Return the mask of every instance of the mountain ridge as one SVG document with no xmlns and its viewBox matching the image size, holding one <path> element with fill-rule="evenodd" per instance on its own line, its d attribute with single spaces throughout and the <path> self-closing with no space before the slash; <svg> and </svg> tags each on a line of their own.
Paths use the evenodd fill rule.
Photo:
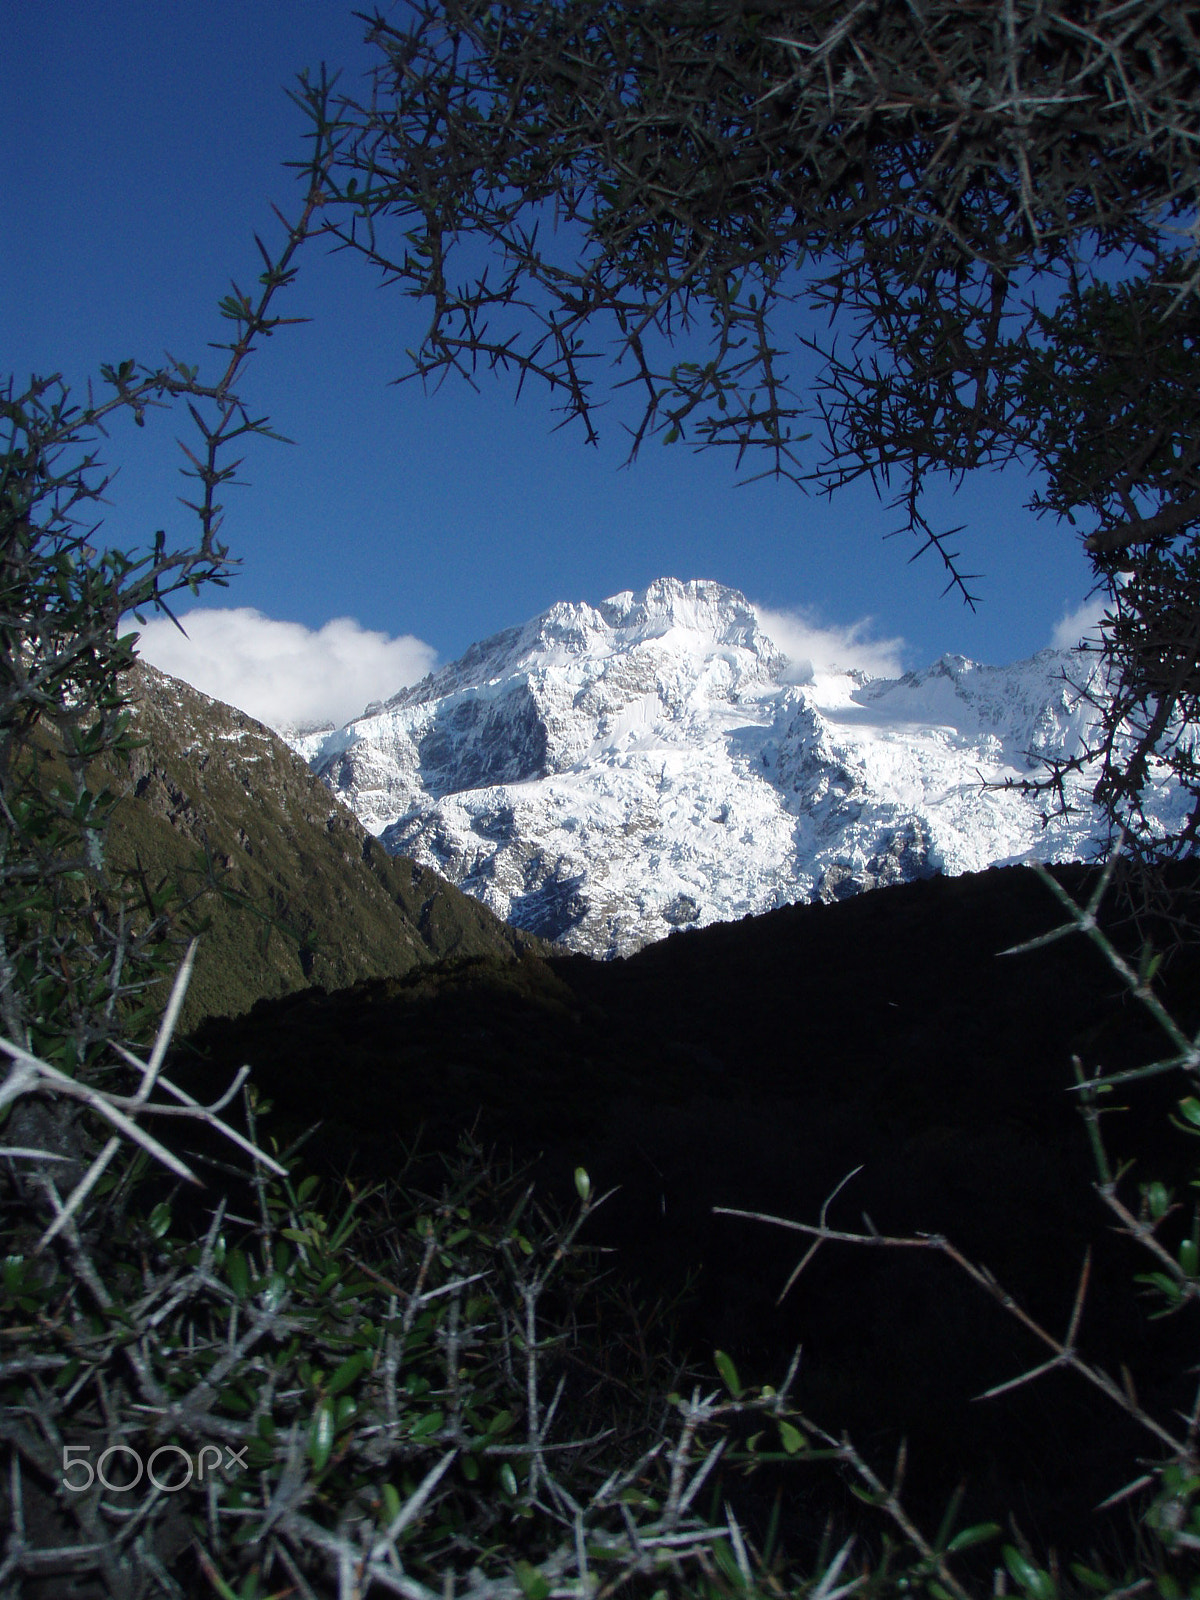
<svg viewBox="0 0 1200 1600">
<path fill-rule="evenodd" d="M 1050 651 L 999 669 L 947 654 L 929 668 L 891 679 L 788 660 L 743 594 L 714 582 L 661 579 L 641 592 L 625 591 L 595 606 L 563 601 L 521 626 L 501 631 L 336 731 L 292 738 L 292 745 L 384 845 L 433 867 L 508 921 L 585 954 L 624 955 L 683 926 L 730 920 L 798 901 L 835 898 L 880 885 L 1029 858 L 1066 861 L 1091 854 L 1106 831 L 1083 776 L 1067 786 L 1074 812 L 1046 819 L 1040 798 L 1018 792 L 1043 759 L 1065 758 L 1079 748 L 1093 714 L 1085 695 L 1096 661 L 1084 651 Z M 1169 817 L 1173 797 L 1164 787 L 1154 803 Z"/>
</svg>

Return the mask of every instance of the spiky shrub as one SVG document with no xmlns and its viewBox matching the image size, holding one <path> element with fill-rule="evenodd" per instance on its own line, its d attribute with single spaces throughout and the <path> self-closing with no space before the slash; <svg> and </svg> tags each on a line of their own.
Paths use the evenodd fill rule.
<svg viewBox="0 0 1200 1600">
<path fill-rule="evenodd" d="M 136 643 L 121 621 L 228 573 L 218 496 L 235 471 L 223 451 L 245 433 L 270 433 L 234 389 L 255 342 L 287 320 L 268 313 L 321 204 L 332 140 L 323 82 L 298 96 L 314 121 L 305 202 L 277 257 L 266 251 L 256 298 L 234 289 L 220 307 L 235 329 L 225 370 L 212 385 L 180 360 L 155 370 L 125 360 L 101 370 L 107 397 L 77 407 L 57 377 L 0 396 L 0 1018 L 7 1074 L 0 1086 L 0 1227 L 3 1245 L 0 1387 L 7 1537 L 0 1563 L 0 1592 L 28 1596 L 183 1594 L 198 1580 L 216 1593 L 253 1595 L 261 1582 L 344 1593 L 375 1584 L 406 1594 L 438 1593 L 453 1569 L 469 1592 L 545 1594 L 552 1584 L 699 1570 L 743 1583 L 751 1572 L 739 1534 L 706 1532 L 693 1505 L 723 1446 L 710 1431 L 750 1401 L 680 1397 L 678 1437 L 670 1440 L 642 1393 L 608 1382 L 609 1349 L 571 1414 L 597 1423 L 578 1435 L 563 1426 L 572 1373 L 555 1369 L 579 1343 L 574 1234 L 593 1202 L 584 1176 L 576 1221 L 523 1232 L 528 1195 L 510 1203 L 485 1164 L 453 1170 L 447 1195 L 388 1216 L 384 1248 L 361 1200 L 334 1214 L 316 1205 L 313 1184 L 219 1121 L 225 1103 L 200 1108 L 162 1074 L 165 1054 L 186 987 L 189 957 L 148 1051 L 154 997 L 175 953 L 181 899 L 172 886 L 113 870 L 105 847 L 116 794 L 92 788 L 96 761 L 130 748 L 123 682 Z M 160 531 L 147 555 L 97 549 L 87 516 L 107 487 L 91 445 L 113 415 L 146 416 L 183 397 L 197 425 L 198 540 L 173 551 Z M 175 1225 L 173 1203 L 149 1187 L 152 1170 L 195 1185 L 192 1167 L 146 1125 L 173 1115 L 224 1132 L 254 1164 L 253 1217 L 239 1216 L 219 1194 L 204 1226 Z M 566 1286 L 566 1299 L 547 1329 L 546 1293 Z M 768 1394 L 762 1406 L 785 1429 L 786 1399 Z"/>
<path fill-rule="evenodd" d="M 310 234 L 332 148 L 322 85 L 312 85 L 305 100 L 313 118 L 311 158 L 300 163 L 307 196 L 277 255 L 257 241 L 264 265 L 254 297 L 234 286 L 219 307 L 232 329 L 223 370 L 211 384 L 178 358 L 157 369 L 126 360 L 101 367 L 103 390 L 79 406 L 60 377 L 33 377 L 23 392 L 0 382 L 0 1032 L 12 1066 L 0 1092 L 0 1120 L 9 1141 L 0 1179 L 20 1196 L 36 1189 L 51 1207 L 51 1225 L 61 1229 L 89 1192 L 77 1186 L 63 1216 L 49 1160 L 91 1159 L 94 1150 L 79 1115 L 85 1102 L 127 1133 L 115 1104 L 100 1094 L 116 1050 L 146 1042 L 169 974 L 182 950 L 180 918 L 186 897 L 171 881 L 151 882 L 136 862 L 115 870 L 106 847 L 116 794 L 95 784 L 105 761 L 127 755 L 133 746 L 123 680 L 134 660 L 135 632 L 122 632 L 125 617 L 168 607 L 173 595 L 224 581 L 232 565 L 221 537 L 223 491 L 239 465 L 225 460 L 230 444 L 248 434 L 272 435 L 266 419 L 252 417 L 238 391 L 254 343 L 290 319 L 271 314 L 272 301 L 295 278 L 294 255 Z M 200 437 L 184 471 L 200 485 L 189 505 L 197 520 L 192 541 L 170 549 L 163 529 L 144 553 L 100 546 L 92 516 L 109 482 L 92 447 L 114 419 L 131 417 L 136 425 L 184 400 Z M 119 1140 L 110 1134 L 92 1182 L 116 1156 Z M 153 1084 L 148 1077 L 136 1093 L 144 1099 Z"/>
<path fill-rule="evenodd" d="M 218 1192 L 208 1217 L 157 1194 L 147 1177 L 160 1166 L 191 1183 L 191 1168 L 143 1124 L 167 1113 L 216 1126 L 222 1108 L 191 1105 L 161 1074 L 177 1001 L 144 1060 L 137 1052 L 148 982 L 160 974 L 171 905 L 151 885 L 113 879 L 103 846 L 114 797 L 88 788 L 92 760 L 128 738 L 120 679 L 133 654 L 119 619 L 225 573 L 217 492 L 231 475 L 219 452 L 235 436 L 268 430 L 244 410 L 232 387 L 255 339 L 279 323 L 267 311 L 320 204 L 329 137 L 322 86 L 300 97 L 315 116 L 308 199 L 280 257 L 267 255 L 257 302 L 235 290 L 222 307 L 237 329 L 225 375 L 208 387 L 182 362 L 154 371 L 124 361 L 103 370 L 110 397 L 76 411 L 54 378 L 0 401 L 0 841 L 0 1009 L 10 1070 L 0 1092 L 0 1220 L 4 1241 L 0 1374 L 8 1534 L 0 1566 L 2 1592 L 20 1597 L 285 1594 L 507 1595 L 780 1592 L 769 1552 L 752 1552 L 731 1513 L 698 1514 L 719 1461 L 835 1458 L 900 1535 L 879 1562 L 851 1567 L 850 1540 L 789 1581 L 820 1598 L 919 1591 L 965 1596 L 960 1560 L 999 1532 L 997 1525 L 923 1533 L 852 1447 L 798 1415 L 782 1389 L 744 1389 L 731 1362 L 718 1353 L 719 1388 L 655 1393 L 679 1377 L 646 1355 L 636 1385 L 611 1368 L 614 1346 L 646 1347 L 637 1317 L 619 1319 L 575 1242 L 593 1201 L 582 1173 L 579 1211 L 570 1222 L 540 1216 L 530 1197 L 469 1150 L 435 1198 L 399 1189 L 333 1206 L 288 1162 L 265 1154 L 251 1137 L 236 1136 L 255 1168 L 245 1215 Z M 103 493 L 87 443 L 111 412 L 147 410 L 182 396 L 201 419 L 199 542 L 185 551 L 97 555 L 79 515 Z M 1080 1353 L 1078 1312 L 1063 1340 L 1039 1330 L 1052 1355 L 1145 1426 L 1159 1453 L 1131 1482 L 1148 1544 L 1145 1570 L 1119 1577 L 1076 1567 L 1069 1580 L 1087 1592 L 1182 1593 L 1200 1541 L 1197 1408 L 1182 1420 L 1153 1417 Z M 1099 1139 L 1097 1100 L 1119 1077 L 1080 1084 L 1106 1206 L 1154 1260 L 1146 1283 L 1170 1313 L 1195 1314 L 1198 1228 L 1180 1231 L 1172 1194 L 1151 1179 L 1131 1210 Z M 1010 1544 L 996 1582 L 1044 1600 L 1069 1581 Z M 1197 1047 L 1157 1008 L 1175 1052 L 1164 1066 L 1197 1075 Z M 1140 1000 L 1151 1005 L 1150 973 L 1131 974 L 1105 949 Z M 1200 1100 L 1180 1099 L 1180 1124 L 1200 1129 Z M 896 1241 L 945 1251 L 974 1273 L 946 1239 Z M 1095 938 L 1094 906 L 1071 919 Z M 800 1231 L 838 1240 L 824 1219 Z"/>
<path fill-rule="evenodd" d="M 221 537 L 223 491 L 240 463 L 225 460 L 229 446 L 249 433 L 274 436 L 265 418 L 253 418 L 237 392 L 255 342 L 290 320 L 271 314 L 272 301 L 294 278 L 293 256 L 310 233 L 331 151 L 323 88 L 314 84 L 305 99 L 313 119 L 311 159 L 301 164 L 308 196 L 276 256 L 257 240 L 264 264 L 256 297 L 234 287 L 219 308 L 233 328 L 224 369 L 212 384 L 201 380 L 198 368 L 173 358 L 156 370 L 127 359 L 101 368 L 104 396 L 76 405 L 61 377 L 34 377 L 23 391 L 0 383 L 0 1024 L 8 1039 L 74 1073 L 103 1059 L 112 1039 L 144 1037 L 161 1000 L 146 993 L 180 957 L 161 949 L 180 899 L 170 886 L 151 885 L 138 871 L 114 872 L 105 845 L 115 797 L 108 788 L 93 789 L 98 759 L 127 754 L 133 745 L 123 679 L 135 659 L 136 632 L 122 632 L 123 619 L 157 608 L 168 611 L 172 595 L 224 582 L 233 565 Z M 109 482 L 92 447 L 115 417 L 131 416 L 136 425 L 183 399 L 200 434 L 184 472 L 197 481 L 194 538 L 172 550 L 162 529 L 146 553 L 98 547 L 92 516 Z"/>
<path fill-rule="evenodd" d="M 135 1092 L 74 1088 L 83 1105 L 143 1147 L 131 1161 L 82 1173 L 66 1205 L 7 1193 L 0 1223 L 12 1244 L 3 1279 L 0 1437 L 7 1446 L 12 1529 L 0 1571 L 0 1589 L 26 1600 L 55 1596 L 400 1594 L 410 1597 L 774 1593 L 965 1596 L 1010 1590 L 1040 1600 L 1071 1594 L 1195 1595 L 1200 1512 L 1196 1403 L 1183 1418 L 1156 1416 L 1086 1355 L 1085 1275 L 1064 1335 L 1040 1328 L 946 1238 L 879 1239 L 833 1228 L 764 1218 L 822 1241 L 941 1250 L 1039 1337 L 1049 1358 L 1015 1383 L 1064 1366 L 1144 1428 L 1155 1453 L 1113 1492 L 1136 1503 L 1143 1539 L 1138 1566 L 1114 1571 L 1074 1562 L 1064 1570 L 993 1523 L 958 1528 L 953 1504 L 936 1532 L 919 1528 L 903 1506 L 902 1460 L 892 1483 L 881 1481 L 852 1445 L 802 1414 L 782 1387 L 746 1389 L 728 1356 L 715 1352 L 716 1384 L 681 1372 L 577 1241 L 596 1204 L 586 1172 L 576 1172 L 579 1206 L 568 1219 L 545 1214 L 521 1178 L 465 1140 L 435 1195 L 399 1178 L 385 1189 L 323 1197 L 290 1152 L 263 1153 L 255 1101 L 241 1074 L 218 1105 L 199 1108 L 163 1077 L 162 1065 L 181 982 L 147 1061 L 126 1054 Z M 1105 1207 L 1153 1259 L 1139 1281 L 1169 1314 L 1195 1315 L 1200 1221 L 1151 1176 L 1130 1200 L 1100 1138 L 1099 1107 L 1113 1087 L 1158 1071 L 1200 1071 L 1200 1053 L 1153 994 L 1154 962 L 1130 968 L 1095 923 L 1104 879 L 1087 907 L 1072 906 L 1061 934 L 1082 929 L 1169 1036 L 1170 1054 L 1154 1066 L 1079 1081 Z M 832 1460 L 893 1531 L 875 1558 L 841 1535 L 802 1570 L 752 1547 L 715 1490 L 721 1467 Z M 150 1181 L 163 1164 L 187 1183 L 193 1173 L 179 1155 L 149 1140 L 141 1124 L 164 1109 L 233 1140 L 254 1165 L 201 1206 Z M 67 1092 L 49 1065 L 9 1049 L 27 1081 Z M 247 1134 L 225 1128 L 219 1115 L 240 1089 L 247 1102 Z M 1180 1096 L 1178 1125 L 1200 1132 L 1200 1099 Z M 32 1229 L 54 1214 L 40 1250 Z"/>
<path fill-rule="evenodd" d="M 437 1197 L 394 1187 L 321 1205 L 315 1176 L 300 1177 L 172 1087 L 159 1069 L 187 975 L 185 967 L 151 1058 L 127 1064 L 183 1117 L 229 1135 L 255 1162 L 243 1218 L 225 1195 L 196 1226 L 197 1209 L 154 1197 L 147 1166 L 154 1159 L 191 1181 L 191 1168 L 144 1133 L 141 1119 L 165 1108 L 161 1098 L 90 1091 L 89 1110 L 117 1117 L 142 1150 L 117 1173 L 94 1162 L 37 1246 L 27 1196 L 6 1195 L 4 1231 L 25 1246 L 5 1260 L 0 1436 L 7 1446 L 12 1523 L 0 1584 L 11 1595 L 178 1596 L 199 1580 L 220 1596 L 293 1593 L 510 1596 L 610 1592 L 647 1580 L 680 1592 L 751 1591 L 764 1573 L 730 1513 L 715 1528 L 698 1514 L 698 1498 L 726 1446 L 725 1424 L 757 1413 L 760 1450 L 786 1455 L 801 1449 L 785 1390 L 742 1393 L 731 1364 L 720 1360 L 729 1393 L 660 1394 L 672 1375 L 664 1359 L 643 1354 L 635 1384 L 613 1366 L 613 1342 L 642 1348 L 642 1330 L 604 1289 L 575 1236 L 597 1201 L 583 1168 L 576 1173 L 579 1210 L 566 1222 L 544 1216 L 523 1184 L 466 1143 Z M 10 1051 L 30 1084 L 59 1082 L 47 1063 Z"/>
<path fill-rule="evenodd" d="M 1068 1326 L 1060 1336 L 1036 1322 L 986 1268 L 967 1259 L 946 1236 L 930 1233 L 895 1238 L 837 1228 L 828 1221 L 829 1208 L 853 1172 L 828 1197 L 815 1224 L 721 1207 L 718 1211 L 798 1232 L 813 1241 L 783 1287 L 782 1300 L 823 1242 L 943 1253 L 1042 1344 L 1047 1358 L 1018 1377 L 998 1383 L 978 1398 L 986 1401 L 1065 1368 L 1143 1431 L 1149 1451 L 1098 1510 L 1127 1501 L 1137 1512 L 1138 1566 L 1109 1571 L 1076 1560 L 1062 1573 L 1056 1556 L 1035 1551 L 1022 1537 L 1001 1544 L 993 1579 L 994 1593 L 1013 1590 L 1033 1600 L 1056 1600 L 1060 1594 L 1156 1594 L 1164 1600 L 1200 1599 L 1200 1380 L 1196 1381 L 1188 1409 L 1163 1415 L 1140 1401 L 1126 1372 L 1118 1378 L 1088 1357 L 1085 1311 L 1092 1251 L 1084 1257 Z M 1147 1254 L 1147 1271 L 1136 1274 L 1129 1291 L 1146 1296 L 1154 1306 L 1151 1316 L 1195 1316 L 1200 1305 L 1200 1202 L 1185 1200 L 1158 1178 L 1137 1172 L 1134 1160 L 1115 1165 L 1102 1135 L 1101 1116 L 1114 1091 L 1166 1073 L 1181 1074 L 1185 1084 L 1170 1120 L 1189 1137 L 1200 1138 L 1200 1033 L 1190 1039 L 1155 992 L 1154 981 L 1162 960 L 1146 947 L 1136 969 L 1126 961 L 1096 919 L 1117 865 L 1116 856 L 1106 865 L 1086 905 L 1078 905 L 1044 867 L 1036 870 L 1067 915 L 1061 927 L 1003 954 L 1027 953 L 1075 933 L 1091 939 L 1127 991 L 1152 1016 L 1169 1043 L 1165 1057 L 1150 1064 L 1086 1076 L 1077 1056 L 1072 1065 L 1096 1169 L 1095 1191 L 1113 1224 Z M 942 1600 L 965 1591 L 944 1565 L 944 1557 L 998 1539 L 1000 1522 L 955 1531 L 953 1500 L 938 1534 L 930 1540 L 908 1517 L 901 1498 L 906 1454 L 902 1448 L 891 1484 L 885 1484 L 867 1466 L 847 1437 L 837 1438 L 798 1411 L 794 1422 L 827 1448 L 858 1481 L 859 1496 L 877 1507 L 919 1557 L 932 1593 Z M 1200 1189 L 1200 1160 L 1189 1186 Z"/>
</svg>

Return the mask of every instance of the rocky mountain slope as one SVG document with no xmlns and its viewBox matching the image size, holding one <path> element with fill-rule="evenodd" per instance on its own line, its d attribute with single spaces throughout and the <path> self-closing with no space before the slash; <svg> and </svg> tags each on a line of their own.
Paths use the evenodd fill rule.
<svg viewBox="0 0 1200 1600">
<path fill-rule="evenodd" d="M 1021 859 L 1065 860 L 1083 857 L 1103 830 L 1084 783 L 1070 797 L 1079 810 L 1043 825 L 1044 801 L 980 784 L 1028 777 L 1042 758 L 1073 752 L 1086 725 L 1086 709 L 1070 681 L 1084 683 L 1094 663 L 1076 652 L 1050 651 L 1001 669 L 949 655 L 925 671 L 886 681 L 789 661 L 767 635 L 744 595 L 718 584 L 663 579 L 638 594 L 624 592 L 597 606 L 566 604 L 472 647 L 464 656 L 338 730 L 295 738 L 294 746 L 385 846 L 433 867 L 515 925 L 592 955 L 625 954 L 680 927 L 726 921 L 791 902 L 840 898 L 861 889 Z"/>
<path fill-rule="evenodd" d="M 151 888 L 172 877 L 192 893 L 208 888 L 193 908 L 193 920 L 204 927 L 184 1021 L 185 1028 L 206 1015 L 238 1014 L 263 996 L 278 996 L 313 984 L 335 989 L 366 977 L 395 976 L 451 956 L 494 955 L 506 960 L 540 944 L 497 920 L 488 910 L 425 867 L 386 852 L 276 734 L 251 718 L 140 662 L 128 677 L 134 733 L 145 742 L 116 776 L 124 797 L 115 814 L 109 846 L 115 864 L 140 868 Z"/>
</svg>

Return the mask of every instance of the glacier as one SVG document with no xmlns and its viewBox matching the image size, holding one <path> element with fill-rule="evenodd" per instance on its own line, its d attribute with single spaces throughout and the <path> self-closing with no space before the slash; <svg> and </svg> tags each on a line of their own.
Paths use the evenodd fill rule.
<svg viewBox="0 0 1200 1600">
<path fill-rule="evenodd" d="M 833 898 L 936 873 L 956 874 L 1030 858 L 1046 861 L 1087 858 L 1107 837 L 1085 773 L 1070 783 L 1068 813 L 1049 814 L 1047 797 L 984 786 L 1035 777 L 1044 761 L 1077 751 L 1096 712 L 1082 693 L 1097 668 L 1094 652 L 1054 650 L 999 668 L 948 654 L 925 670 L 890 679 L 790 660 L 770 638 L 746 596 L 717 582 L 665 579 L 598 604 L 560 603 L 526 624 L 497 634 L 339 729 L 290 736 L 289 742 L 388 850 L 432 867 L 512 924 L 593 956 L 622 956 L 679 928 L 758 913 L 791 902 Z M 1168 826 L 1178 798 L 1162 784 L 1151 799 Z"/>
</svg>

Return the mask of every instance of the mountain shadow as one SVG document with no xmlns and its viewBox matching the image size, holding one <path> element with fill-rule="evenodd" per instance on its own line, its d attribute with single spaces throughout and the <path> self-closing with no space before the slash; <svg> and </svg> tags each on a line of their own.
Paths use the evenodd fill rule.
<svg viewBox="0 0 1200 1600">
<path fill-rule="evenodd" d="M 1088 1071 L 1124 1069 L 1162 1055 L 1162 1039 L 1092 944 L 1078 934 L 1024 955 L 998 953 L 1061 924 L 1061 909 L 1032 870 L 1009 868 L 888 887 L 836 904 L 788 907 L 744 922 L 682 932 L 623 961 L 479 957 L 327 994 L 313 991 L 261 1002 L 237 1022 L 207 1022 L 179 1052 L 175 1072 L 195 1094 L 213 1095 L 244 1061 L 275 1108 L 267 1125 L 280 1138 L 320 1120 L 310 1160 L 331 1174 L 388 1178 L 417 1140 L 436 1190 L 437 1156 L 474 1123 L 480 1140 L 529 1160 L 542 1194 L 569 1210 L 574 1167 L 585 1166 L 597 1192 L 617 1188 L 584 1231 L 645 1301 L 688 1289 L 675 1318 L 679 1344 L 717 1385 L 712 1350 L 728 1351 L 746 1383 L 780 1382 L 796 1344 L 803 1346 L 796 1395 L 804 1412 L 837 1436 L 844 1430 L 887 1482 L 902 1439 L 909 1441 L 904 1502 L 931 1533 L 957 1483 L 966 1482 L 963 1519 L 1015 1520 L 1034 1545 L 1080 1555 L 1130 1548 L 1130 1512 L 1093 1508 L 1136 1475 L 1155 1444 L 1077 1376 L 1060 1370 L 991 1401 L 974 1397 L 1044 1361 L 1051 1352 L 946 1258 L 931 1251 L 825 1243 L 780 1304 L 777 1297 L 810 1241 L 773 1225 L 713 1213 L 724 1206 L 815 1224 L 828 1195 L 853 1171 L 828 1212 L 832 1227 L 885 1234 L 941 1233 L 988 1271 L 1057 1339 L 1065 1335 L 1086 1251 L 1093 1257 L 1079 1343 L 1085 1358 L 1128 1380 L 1156 1416 L 1190 1404 L 1185 1370 L 1194 1360 L 1194 1312 L 1157 1322 L 1131 1279 L 1149 1263 L 1119 1236 L 1095 1191 L 1096 1168 L 1072 1090 L 1072 1056 Z M 1168 1119 L 1185 1086 L 1170 1074 L 1133 1084 L 1101 1122 L 1111 1159 L 1138 1161 L 1125 1189 L 1158 1177 L 1186 1195 L 1195 1147 Z M 828 1513 L 854 1507 L 828 1469 L 800 1464 L 725 1487 L 760 1534 L 779 1480 L 792 1547 L 815 1540 Z M 1168 997 L 1185 1029 L 1200 1023 L 1197 956 L 1181 950 L 1165 970 Z M 1082 868 L 1055 872 L 1079 896 L 1090 881 Z"/>
</svg>

